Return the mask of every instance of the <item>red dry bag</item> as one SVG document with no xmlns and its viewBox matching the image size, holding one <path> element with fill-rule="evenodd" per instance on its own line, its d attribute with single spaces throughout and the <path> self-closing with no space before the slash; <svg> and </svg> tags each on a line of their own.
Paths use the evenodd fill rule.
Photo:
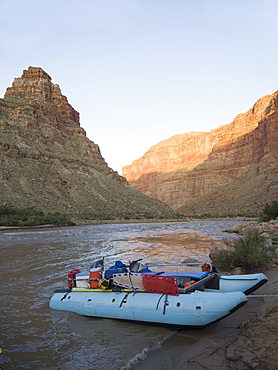
<svg viewBox="0 0 278 370">
<path fill-rule="evenodd" d="M 69 288 L 76 287 L 76 279 L 75 281 L 76 274 L 80 273 L 81 271 L 79 269 L 75 269 L 71 271 L 68 275 L 68 286 Z"/>
</svg>

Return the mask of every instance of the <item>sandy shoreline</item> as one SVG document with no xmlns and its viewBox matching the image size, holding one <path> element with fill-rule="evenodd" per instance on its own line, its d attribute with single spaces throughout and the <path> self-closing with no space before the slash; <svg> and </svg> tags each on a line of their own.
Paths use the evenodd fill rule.
<svg viewBox="0 0 278 370">
<path fill-rule="evenodd" d="M 224 320 L 220 321 L 216 328 L 216 330 L 183 351 L 179 363 L 174 369 L 177 370 L 224 369 L 237 369 L 276 370 L 278 361 L 278 330 L 277 326 L 278 314 L 278 266 L 264 272 L 270 281 L 262 287 L 249 296 L 248 303 L 238 311 Z"/>
</svg>

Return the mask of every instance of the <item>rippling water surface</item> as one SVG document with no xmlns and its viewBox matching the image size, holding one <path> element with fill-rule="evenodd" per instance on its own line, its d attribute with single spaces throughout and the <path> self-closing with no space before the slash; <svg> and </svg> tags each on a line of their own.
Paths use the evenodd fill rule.
<svg viewBox="0 0 278 370">
<path fill-rule="evenodd" d="M 0 233 L 1 263 L 1 311 L 0 366 L 4 369 L 112 369 L 145 369 L 144 365 L 153 361 L 159 369 L 173 368 L 178 360 L 179 350 L 199 340 L 200 336 L 199 331 L 187 331 L 177 332 L 161 327 L 114 320 L 83 317 L 72 313 L 50 310 L 48 306 L 50 297 L 55 289 L 67 287 L 66 274 L 72 269 L 78 268 L 83 272 L 88 272 L 91 262 L 100 257 L 105 257 L 105 264 L 108 268 L 116 259 L 126 262 L 143 257 L 144 262 L 162 263 L 169 262 L 181 263 L 185 259 L 190 257 L 202 262 L 208 259 L 208 254 L 212 239 L 220 239 L 224 237 L 223 230 L 238 222 L 232 221 L 194 221 L 178 223 L 113 224 L 83 226 L 69 228 L 32 230 Z M 159 351 L 163 345 L 163 357 Z"/>
</svg>

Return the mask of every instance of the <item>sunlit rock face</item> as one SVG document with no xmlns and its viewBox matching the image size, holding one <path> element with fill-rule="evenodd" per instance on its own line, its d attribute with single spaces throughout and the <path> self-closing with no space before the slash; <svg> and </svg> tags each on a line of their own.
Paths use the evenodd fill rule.
<svg viewBox="0 0 278 370">
<path fill-rule="evenodd" d="M 187 215 L 193 215 L 207 213 L 218 215 L 244 213 L 256 213 L 261 211 L 265 203 L 278 198 L 278 136 L 277 119 L 278 91 L 258 100 L 248 112 L 238 115 L 232 123 L 222 126 L 209 132 L 193 132 L 174 136 L 157 144 L 149 149 L 141 158 L 134 160 L 132 164 L 123 168 L 123 174 L 131 184 L 144 193 L 166 202 L 176 210 Z"/>
<path fill-rule="evenodd" d="M 42 69 L 38 67 L 29 67 L 28 70 L 24 70 L 22 76 L 19 78 L 15 78 L 12 84 L 12 87 L 8 87 L 5 94 L 5 98 L 20 98 L 40 101 L 41 100 L 48 103 L 54 103 L 56 107 L 62 115 L 66 118 L 71 120 L 79 125 L 79 113 L 73 109 L 73 108 L 68 102 L 66 96 L 62 95 L 59 85 L 57 84 L 54 85 L 51 81 L 51 77 Z"/>
<path fill-rule="evenodd" d="M 78 217 L 99 218 L 110 219 L 156 217 L 162 218 L 174 216 L 174 212 L 168 205 L 144 195 L 129 185 L 124 177 L 109 168 L 101 154 L 99 146 L 87 138 L 85 130 L 80 126 L 79 113 L 69 104 L 66 96 L 62 95 L 59 85 L 51 83 L 51 78 L 44 70 L 38 67 L 29 67 L 20 78 L 15 78 L 11 87 L 7 88 L 4 99 L 0 99 L 0 203 L 20 207 L 33 207 L 47 211 L 55 211 L 71 213 Z"/>
</svg>

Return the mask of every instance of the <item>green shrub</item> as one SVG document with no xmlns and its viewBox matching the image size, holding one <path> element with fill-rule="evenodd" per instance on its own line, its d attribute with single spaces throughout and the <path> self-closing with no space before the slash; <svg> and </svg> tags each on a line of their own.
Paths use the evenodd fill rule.
<svg viewBox="0 0 278 370">
<path fill-rule="evenodd" d="M 216 266 L 221 270 L 229 271 L 239 267 L 247 271 L 251 271 L 256 270 L 261 267 L 270 260 L 270 256 L 267 254 L 268 250 L 266 246 L 266 240 L 264 236 L 260 235 L 257 229 L 253 228 L 248 228 L 246 231 L 244 236 L 238 238 L 231 242 L 226 243 L 231 247 L 230 250 L 223 250 L 217 254 L 213 261 Z"/>
<path fill-rule="evenodd" d="M 269 221 L 272 219 L 276 219 L 278 216 L 278 201 L 276 200 L 272 202 L 269 205 L 267 202 L 264 208 L 263 213 L 261 217 L 261 220 L 264 221 Z"/>
<path fill-rule="evenodd" d="M 71 220 L 69 215 L 65 214 L 61 214 L 57 212 L 53 213 L 44 214 L 44 212 L 37 210 L 33 208 L 19 208 L 8 206 L 0 206 L 0 226 L 37 226 L 41 225 L 50 224 L 57 226 L 71 226 L 75 225 Z"/>
</svg>

